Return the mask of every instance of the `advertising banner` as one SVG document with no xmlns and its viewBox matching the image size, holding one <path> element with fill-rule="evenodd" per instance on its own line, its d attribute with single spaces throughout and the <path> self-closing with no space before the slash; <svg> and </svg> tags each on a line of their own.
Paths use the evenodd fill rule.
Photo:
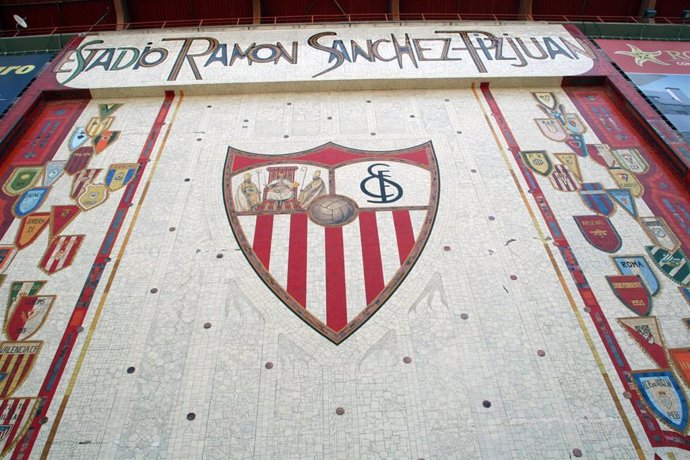
<svg viewBox="0 0 690 460">
<path fill-rule="evenodd" d="M 42 53 L 38 54 L 10 56 L 0 56 L 0 117 L 11 106 L 15 99 L 24 89 L 39 73 L 44 65 L 50 60 L 53 55 L 52 53 Z"/>
</svg>

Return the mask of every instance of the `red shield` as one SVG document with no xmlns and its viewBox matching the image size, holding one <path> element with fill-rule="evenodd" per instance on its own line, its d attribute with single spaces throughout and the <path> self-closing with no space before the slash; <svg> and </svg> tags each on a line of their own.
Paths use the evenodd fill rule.
<svg viewBox="0 0 690 460">
<path fill-rule="evenodd" d="M 48 274 L 52 274 L 71 265 L 85 236 L 83 235 L 61 235 L 52 239 L 41 260 L 39 266 L 42 270 Z"/>
<path fill-rule="evenodd" d="M 619 250 L 622 244 L 621 238 L 613 226 L 611 222 L 607 217 L 598 215 L 590 215 L 586 216 L 573 216 L 583 236 L 591 245 L 600 250 L 605 252 L 614 253 Z"/>
<path fill-rule="evenodd" d="M 635 313 L 641 316 L 647 316 L 651 312 L 652 304 L 651 297 L 645 285 L 639 275 L 616 275 L 612 276 L 605 276 L 616 297 L 628 308 Z"/>
<path fill-rule="evenodd" d="M 55 296 L 21 296 L 10 312 L 8 312 L 8 320 L 5 327 L 5 331 L 8 339 L 15 341 L 28 339 L 38 332 L 44 323 L 51 308 L 55 300 Z"/>
<path fill-rule="evenodd" d="M 226 208 L 233 232 L 248 261 L 270 289 L 297 315 L 325 337 L 338 345 L 375 313 L 394 292 L 417 260 L 428 237 L 436 213 L 438 198 L 438 169 L 431 142 L 408 149 L 384 152 L 353 150 L 330 143 L 311 150 L 289 155 L 262 155 L 243 152 L 230 148 L 224 173 L 224 194 Z"/>
<path fill-rule="evenodd" d="M 89 147 L 81 147 L 71 154 L 65 166 L 65 172 L 69 175 L 73 175 L 87 167 L 93 153 L 93 148 Z"/>
</svg>

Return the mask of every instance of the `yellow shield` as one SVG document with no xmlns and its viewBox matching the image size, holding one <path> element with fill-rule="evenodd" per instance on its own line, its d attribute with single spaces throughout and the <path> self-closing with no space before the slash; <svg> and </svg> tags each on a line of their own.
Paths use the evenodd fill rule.
<svg viewBox="0 0 690 460">
<path fill-rule="evenodd" d="M 553 168 L 551 161 L 545 151 L 521 151 L 520 155 L 523 161 L 530 169 L 539 174 L 547 177 L 551 172 Z"/>
<path fill-rule="evenodd" d="M 102 184 L 89 184 L 78 198 L 77 203 L 85 212 L 103 203 L 108 197 L 108 187 Z"/>
<path fill-rule="evenodd" d="M 105 183 L 111 191 L 116 191 L 125 186 L 132 180 L 138 168 L 138 163 L 121 163 L 119 164 L 112 164 L 106 174 Z"/>
<path fill-rule="evenodd" d="M 554 153 L 554 155 L 562 164 L 566 165 L 575 176 L 582 182 L 582 176 L 579 164 L 577 155 L 574 153 Z"/>
<path fill-rule="evenodd" d="M 626 169 L 620 168 L 610 168 L 609 172 L 614 180 L 620 188 L 628 189 L 633 196 L 637 197 L 641 197 L 644 192 L 644 189 L 642 185 L 637 179 L 635 175 Z"/>
<path fill-rule="evenodd" d="M 92 117 L 87 124 L 85 128 L 86 133 L 92 138 L 96 136 L 109 129 L 114 120 L 114 117 L 108 117 L 104 118 L 98 117 Z"/>
</svg>

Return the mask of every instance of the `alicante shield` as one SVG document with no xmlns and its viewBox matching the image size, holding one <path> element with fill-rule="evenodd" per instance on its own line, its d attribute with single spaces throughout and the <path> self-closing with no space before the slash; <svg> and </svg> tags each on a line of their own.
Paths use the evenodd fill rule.
<svg viewBox="0 0 690 460">
<path fill-rule="evenodd" d="M 87 211 L 101 204 L 107 200 L 108 196 L 108 188 L 103 184 L 87 184 L 83 191 L 76 201 L 82 210 Z"/>
<path fill-rule="evenodd" d="M 404 280 L 421 253 L 431 230 L 438 205 L 438 166 L 431 142 L 395 151 L 356 150 L 330 143 L 306 151 L 285 155 L 248 153 L 229 147 L 223 179 L 225 205 L 233 233 L 248 261 L 269 289 L 294 313 L 324 337 L 338 345 L 352 334 L 382 306 Z"/>
<path fill-rule="evenodd" d="M 23 341 L 17 342 L 11 341 L 9 342 L 0 342 L 0 399 L 5 399 L 11 397 L 14 393 L 22 384 L 29 375 L 42 346 L 43 342 L 39 341 Z"/>
<path fill-rule="evenodd" d="M 592 211 L 603 216 L 611 216 L 616 210 L 615 204 L 600 183 L 583 183 L 579 194 L 584 204 Z"/>
<path fill-rule="evenodd" d="M 20 221 L 20 225 L 15 238 L 15 244 L 18 250 L 21 250 L 33 243 L 43 231 L 49 222 L 50 218 L 50 213 L 44 212 L 39 213 L 34 213 L 24 218 Z"/>
<path fill-rule="evenodd" d="M 690 348 L 668 348 L 668 353 L 677 372 L 681 376 L 684 381 L 686 385 L 690 386 Z"/>
<path fill-rule="evenodd" d="M 664 368 L 668 368 L 669 364 L 666 355 L 663 339 L 657 318 L 653 316 L 637 317 L 618 318 L 618 322 L 623 328 L 636 342 L 653 362 L 658 366 Z"/>
<path fill-rule="evenodd" d="M 553 171 L 549 176 L 549 180 L 553 187 L 557 190 L 566 192 L 577 191 L 581 189 L 581 183 L 565 164 L 558 164 L 553 167 Z"/>
<path fill-rule="evenodd" d="M 84 128 L 85 127 L 77 127 L 70 137 L 69 144 L 69 150 L 74 151 L 81 147 L 89 138 L 89 137 Z"/>
<path fill-rule="evenodd" d="M 553 141 L 558 142 L 565 142 L 568 138 L 568 134 L 561 123 L 557 120 L 553 118 L 538 118 L 534 120 L 543 135 L 547 138 Z"/>
<path fill-rule="evenodd" d="M 73 262 L 76 255 L 86 235 L 61 235 L 52 239 L 47 248 L 39 264 L 39 268 L 50 275 L 70 266 Z"/>
<path fill-rule="evenodd" d="M 639 275 L 643 280 L 652 295 L 655 296 L 660 292 L 660 284 L 656 275 L 644 255 L 627 255 L 625 256 L 612 256 L 613 261 L 621 275 Z"/>
<path fill-rule="evenodd" d="M 40 166 L 27 166 L 23 167 L 19 167 L 15 168 L 10 176 L 3 185 L 3 190 L 6 195 L 12 196 L 16 196 L 20 195 L 35 185 L 39 178 L 44 168 Z"/>
<path fill-rule="evenodd" d="M 4 400 L 2 405 L 0 405 L 0 458 L 6 457 L 15 447 L 25 434 L 36 414 L 39 406 L 39 398 L 29 397 L 18 397 Z"/>
<path fill-rule="evenodd" d="M 553 167 L 550 159 L 545 151 L 521 151 L 520 155 L 525 165 L 538 174 L 547 177 L 551 172 Z"/>
<path fill-rule="evenodd" d="M 5 325 L 5 333 L 8 339 L 14 341 L 21 341 L 26 340 L 35 335 L 42 326 L 55 300 L 56 296 L 52 295 L 43 295 L 41 296 L 21 296 L 8 313 L 8 319 Z"/>
<path fill-rule="evenodd" d="M 105 131 L 109 129 L 114 120 L 114 117 L 104 117 L 106 118 L 98 117 L 92 117 L 86 125 L 85 130 L 88 135 L 93 138 L 99 135 Z"/>
<path fill-rule="evenodd" d="M 585 216 L 573 216 L 574 219 L 582 235 L 591 245 L 600 250 L 605 252 L 614 253 L 620 249 L 622 242 L 620 236 L 611 222 L 607 217 L 596 215 L 589 215 Z"/>
<path fill-rule="evenodd" d="M 652 216 L 654 217 L 641 217 L 638 219 L 643 229 L 655 246 L 658 246 L 672 252 L 680 247 L 680 241 L 669 227 L 665 220 L 660 217 Z"/>
<path fill-rule="evenodd" d="M 108 147 L 114 143 L 119 137 L 121 131 L 112 131 L 108 130 L 101 133 L 93 138 L 93 143 L 95 150 L 96 154 L 100 154 L 102 152 Z"/>
<path fill-rule="evenodd" d="M 688 286 L 690 283 L 690 265 L 682 249 L 678 249 L 672 252 L 657 246 L 644 246 L 656 267 L 665 275 L 673 281 L 682 286 Z"/>
<path fill-rule="evenodd" d="M 138 168 L 138 163 L 122 163 L 118 164 L 111 164 L 106 174 L 105 183 L 111 191 L 116 191 L 126 186 L 133 178 Z"/>
<path fill-rule="evenodd" d="M 13 209 L 13 214 L 18 218 L 22 218 L 38 209 L 42 204 L 50 191 L 50 187 L 35 187 L 28 190 L 21 195 L 17 200 Z"/>
<path fill-rule="evenodd" d="M 616 158 L 621 166 L 631 172 L 637 174 L 645 174 L 649 168 L 649 165 L 640 153 L 638 149 L 632 148 L 628 148 L 626 149 L 619 149 L 613 150 L 613 154 Z"/>
<path fill-rule="evenodd" d="M 635 175 L 626 169 L 622 168 L 610 168 L 609 172 L 612 177 L 618 186 L 618 187 L 629 190 L 632 195 L 639 198 L 643 195 L 644 189 L 642 185 L 638 180 Z"/>
<path fill-rule="evenodd" d="M 647 316 L 651 312 L 652 306 L 652 302 L 650 294 L 639 275 L 615 275 L 611 276 L 605 276 L 615 296 L 628 308 L 635 313 L 641 316 Z"/>
<path fill-rule="evenodd" d="M 90 161 L 93 154 L 93 148 L 89 147 L 81 147 L 73 152 L 67 162 L 65 166 L 65 172 L 69 175 L 74 175 L 80 171 L 86 168 L 86 167 Z"/>
<path fill-rule="evenodd" d="M 630 375 L 645 403 L 654 415 L 665 424 L 677 432 L 685 433 L 688 426 L 688 410 L 686 397 L 679 383 L 673 373 L 667 369 L 653 369 L 655 370 L 632 371 Z"/>
<path fill-rule="evenodd" d="M 51 161 L 45 164 L 45 172 L 43 178 L 43 186 L 47 187 L 52 185 L 63 175 L 67 160 L 62 160 L 58 161 Z"/>
<path fill-rule="evenodd" d="M 87 168 L 78 172 L 74 177 L 70 193 L 70 195 L 74 200 L 85 191 L 87 185 L 93 182 L 97 177 L 102 170 L 103 169 L 91 169 Z"/>
<path fill-rule="evenodd" d="M 6 245 L 2 245 L 0 248 L 0 273 L 2 273 L 8 268 L 17 252 L 17 250 L 14 246 Z"/>
<path fill-rule="evenodd" d="M 611 198 L 627 212 L 634 218 L 638 218 L 638 212 L 636 204 L 635 199 L 629 189 L 608 189 L 607 191 Z"/>
</svg>

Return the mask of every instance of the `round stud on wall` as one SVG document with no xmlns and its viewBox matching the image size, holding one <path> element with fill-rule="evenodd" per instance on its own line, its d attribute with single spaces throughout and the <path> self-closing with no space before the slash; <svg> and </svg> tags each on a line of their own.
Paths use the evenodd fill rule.
<svg viewBox="0 0 690 460">
<path fill-rule="evenodd" d="M 216 258 L 221 259 L 219 258 L 223 258 L 223 254 L 221 253 L 220 253 L 216 255 Z"/>
<path fill-rule="evenodd" d="M 478 171 L 475 169 L 471 169 L 471 173 L 475 173 Z"/>
<path fill-rule="evenodd" d="M 170 232 L 174 232 L 176 229 L 176 227 L 170 227 L 169 230 Z"/>
<path fill-rule="evenodd" d="M 157 288 L 153 288 L 149 291 L 153 294 L 157 293 L 158 291 L 158 289 Z"/>
<path fill-rule="evenodd" d="M 537 355 L 540 357 L 544 357 L 546 353 L 544 352 L 546 351 L 539 349 L 541 350 L 537 350 Z"/>
<path fill-rule="evenodd" d="M 587 313 L 590 313 L 591 312 L 591 308 L 589 307 L 585 307 L 583 310 Z"/>
<path fill-rule="evenodd" d="M 490 408 L 492 404 L 491 403 L 490 401 L 486 400 L 485 399 L 482 403 L 483 407 L 486 408 Z"/>
<path fill-rule="evenodd" d="M 510 279 L 513 280 L 513 281 L 518 279 L 519 278 L 515 275 L 514 274 L 510 275 Z"/>
<path fill-rule="evenodd" d="M 411 357 L 407 356 L 403 358 L 403 362 L 406 364 L 410 364 L 412 361 Z"/>
<path fill-rule="evenodd" d="M 488 220 L 492 221 L 496 219 L 495 218 L 494 216 L 488 216 Z"/>
<path fill-rule="evenodd" d="M 202 138 L 198 138 L 195 140 L 199 141 L 202 141 Z"/>
<path fill-rule="evenodd" d="M 205 324 L 204 322 L 203 328 L 206 329 L 210 329 L 212 325 L 211 324 L 210 322 L 206 322 Z"/>
<path fill-rule="evenodd" d="M 196 416 L 195 413 L 191 412 L 189 413 L 188 413 L 186 417 L 188 421 L 192 421 L 194 420 Z"/>
<path fill-rule="evenodd" d="M 186 178 L 185 177 L 184 182 L 188 182 L 192 179 L 189 178 Z"/>
<path fill-rule="evenodd" d="M 266 362 L 265 364 L 265 368 L 270 370 L 271 369 L 275 366 L 274 365 L 272 362 Z"/>
<path fill-rule="evenodd" d="M 337 415 L 344 415 L 345 411 L 343 407 L 338 407 L 335 412 L 336 412 Z"/>
<path fill-rule="evenodd" d="M 467 313 L 463 313 L 460 315 L 461 319 L 466 320 L 467 320 L 469 316 L 468 315 Z"/>
<path fill-rule="evenodd" d="M 81 326 L 77 327 L 76 331 L 79 333 L 83 332 L 84 330 L 85 329 Z"/>
<path fill-rule="evenodd" d="M 576 448 L 572 450 L 572 453 L 574 457 L 579 458 L 583 455 L 581 450 L 577 448 Z"/>
<path fill-rule="evenodd" d="M 129 374 L 133 374 L 135 371 L 135 367 L 131 367 L 131 366 L 127 368 L 126 372 Z"/>
<path fill-rule="evenodd" d="M 629 399 L 633 398 L 632 397 L 632 393 L 628 391 L 625 391 L 623 394 L 624 398 Z"/>
<path fill-rule="evenodd" d="M 326 120 L 331 120 L 334 118 L 330 116 L 326 118 L 328 119 Z"/>
<path fill-rule="evenodd" d="M 49 418 L 45 416 L 43 417 L 39 420 L 39 422 L 42 426 L 43 425 L 47 423 L 49 419 L 47 419 Z"/>
<path fill-rule="evenodd" d="M 447 252 L 451 251 L 451 247 L 449 246 L 445 246 L 444 245 L 443 250 Z"/>
</svg>

